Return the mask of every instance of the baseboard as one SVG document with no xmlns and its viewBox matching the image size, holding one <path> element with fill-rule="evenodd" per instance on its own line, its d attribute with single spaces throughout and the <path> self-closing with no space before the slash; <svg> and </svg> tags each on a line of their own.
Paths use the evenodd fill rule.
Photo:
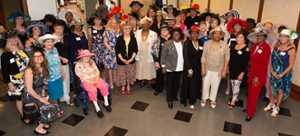
<svg viewBox="0 0 300 136">
<path fill-rule="evenodd" d="M 297 84 L 292 84 L 291 88 L 290 97 L 295 100 L 299 102 L 300 102 L 300 86 L 296 85 Z"/>
</svg>

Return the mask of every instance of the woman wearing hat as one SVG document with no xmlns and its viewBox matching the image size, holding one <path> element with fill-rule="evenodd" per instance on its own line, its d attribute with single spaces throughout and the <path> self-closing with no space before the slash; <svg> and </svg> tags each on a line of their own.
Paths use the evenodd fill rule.
<svg viewBox="0 0 300 136">
<path fill-rule="evenodd" d="M 203 22 L 204 20 L 207 26 L 207 30 L 209 30 L 210 26 L 211 19 L 216 15 L 214 13 L 206 12 L 204 14 L 203 12 L 200 16 L 200 17 Z"/>
<path fill-rule="evenodd" d="M 220 16 L 220 18 L 221 18 L 226 22 L 222 22 L 220 25 L 221 30 L 225 33 L 225 35 L 223 39 L 225 40 L 223 41 L 228 41 L 228 40 L 230 37 L 230 35 L 228 31 L 227 30 L 227 25 L 231 20 L 235 18 L 240 19 L 241 17 L 240 13 L 237 10 L 233 9 L 228 11 L 227 12 Z"/>
<path fill-rule="evenodd" d="M 240 86 L 245 75 L 246 77 L 247 75 L 248 68 L 250 57 L 250 50 L 247 45 L 246 43 L 246 39 L 247 37 L 242 31 L 238 31 L 240 32 L 235 33 L 236 37 L 236 43 L 232 45 L 232 46 L 230 50 L 230 54 L 229 71 L 230 75 L 228 80 L 230 80 L 232 88 L 232 92 L 233 96 L 231 101 L 228 102 L 228 109 L 232 110 L 235 106 L 235 104 L 238 100 L 238 98 L 240 90 Z"/>
<path fill-rule="evenodd" d="M 252 118 L 254 115 L 256 108 L 257 101 L 261 91 L 262 87 L 266 85 L 266 83 L 268 68 L 269 63 L 271 54 L 271 49 L 269 45 L 265 42 L 271 40 L 272 37 L 269 36 L 266 30 L 260 27 L 257 27 L 255 31 L 247 36 L 248 40 L 249 40 L 254 43 L 252 47 L 252 49 L 250 53 L 250 65 L 248 79 L 248 92 L 247 105 L 247 109 L 243 111 L 247 112 L 247 116 L 245 120 L 245 121 L 249 122 Z"/>
<path fill-rule="evenodd" d="M 68 37 L 64 34 L 65 24 L 63 20 L 58 19 L 54 25 L 53 27 L 54 29 L 53 35 L 58 37 L 58 42 L 54 45 L 56 48 L 59 54 L 59 58 L 61 59 L 62 68 L 65 70 L 63 70 L 65 73 L 65 80 L 63 80 L 63 97 L 60 98 L 60 102 L 67 102 L 65 103 L 69 106 L 71 106 L 74 104 L 70 102 L 70 95 L 69 97 L 70 89 L 70 75 L 68 61 L 69 63 L 70 53 L 70 46 L 68 41 Z M 74 45 L 72 46 L 76 46 L 78 45 Z"/>
<path fill-rule="evenodd" d="M 154 19 L 155 15 L 156 15 L 157 7 L 154 5 L 150 5 L 148 10 L 147 13 L 147 17 L 150 18 Z"/>
<path fill-rule="evenodd" d="M 39 37 L 38 41 L 42 44 L 44 51 L 45 54 L 48 60 L 49 70 L 50 68 L 50 75 L 48 78 L 48 91 L 50 98 L 56 101 L 57 100 L 63 96 L 63 80 L 65 80 L 65 72 L 61 64 L 61 60 L 58 52 L 56 47 L 53 46 L 58 42 L 58 37 L 50 34 L 46 34 L 46 35 Z"/>
<path fill-rule="evenodd" d="M 116 19 L 118 23 L 118 26 L 116 27 L 120 28 L 120 25 L 123 23 L 125 23 L 128 17 L 124 12 L 124 9 L 123 9 L 118 6 L 114 6 L 110 12 L 109 16 L 108 14 L 108 19 L 110 19 L 112 17 Z"/>
<path fill-rule="evenodd" d="M 132 12 L 128 14 L 129 16 L 128 22 L 131 26 L 132 27 L 132 31 L 131 31 L 133 35 L 135 35 L 138 29 L 139 31 L 140 27 L 138 24 L 139 24 L 139 18 L 137 13 L 133 12 Z"/>
<path fill-rule="evenodd" d="M 202 78 L 200 68 L 201 70 L 201 60 L 203 49 L 203 43 L 202 41 L 198 39 L 199 35 L 199 30 L 198 26 L 192 26 L 190 30 L 189 31 L 188 29 L 189 33 L 190 40 L 186 41 L 183 47 L 184 68 L 183 69 L 183 80 L 181 92 L 181 104 L 184 104 L 185 107 L 188 99 L 189 105 L 190 110 L 194 111 L 194 105 L 196 102 L 196 98 L 200 98 L 200 94 L 202 83 Z"/>
<path fill-rule="evenodd" d="M 228 64 L 230 57 L 228 45 L 223 41 L 220 39 L 225 35 L 223 31 L 218 27 L 216 27 L 216 28 L 210 31 L 209 35 L 212 40 L 210 40 L 204 43 L 203 55 L 202 56 L 201 60 L 202 64 L 201 73 L 203 77 L 203 86 L 201 106 L 204 107 L 206 104 L 207 99 L 210 99 L 212 109 L 216 107 L 216 99 L 219 86 L 221 79 L 221 78 L 225 78 L 227 69 L 228 68 Z"/>
<path fill-rule="evenodd" d="M 162 11 L 157 11 L 154 17 L 153 22 L 150 28 L 150 30 L 151 30 L 157 33 L 158 35 L 160 31 L 160 27 L 161 25 L 164 21 L 164 14 L 163 16 Z"/>
<path fill-rule="evenodd" d="M 160 27 L 159 30 L 160 30 L 159 35 L 158 39 L 157 37 L 157 42 L 154 43 L 156 44 L 153 44 L 151 53 L 155 62 L 156 70 L 155 88 L 155 90 L 154 95 L 156 96 L 163 91 L 164 83 L 164 75 L 162 72 L 161 61 L 161 57 L 162 47 L 165 42 L 172 39 L 171 35 L 170 34 L 171 27 L 166 22 L 162 22 Z"/>
<path fill-rule="evenodd" d="M 56 21 L 56 17 L 52 14 L 46 14 L 42 20 L 40 20 L 40 23 L 45 24 L 47 27 L 47 32 L 48 34 L 52 34 L 54 30 L 53 29 L 53 25 L 54 25 Z"/>
<path fill-rule="evenodd" d="M 104 102 L 103 105 L 106 109 L 107 112 L 111 112 L 112 110 L 108 102 L 108 94 L 109 96 L 108 87 L 109 87 L 107 83 L 100 77 L 100 72 L 96 64 L 91 58 L 92 57 L 96 56 L 96 54 L 92 53 L 91 54 L 89 50 L 78 50 L 78 55 L 76 59 L 78 59 L 78 61 L 75 66 L 75 73 L 80 79 L 83 85 L 83 87 L 88 93 L 89 98 L 93 103 L 95 107 L 95 111 L 100 119 L 104 116 L 97 102 L 98 101 L 97 97 L 98 91 L 97 89 L 99 89 L 101 93 L 101 94 L 104 98 Z"/>
<path fill-rule="evenodd" d="M 201 18 L 196 14 L 199 14 L 200 6 L 198 4 L 194 4 L 188 9 L 190 12 L 190 16 L 187 16 L 184 22 L 184 23 L 187 27 L 187 29 L 189 29 L 194 25 L 199 26 L 199 24 L 201 20 Z"/>
<path fill-rule="evenodd" d="M 278 44 L 276 44 L 272 53 L 271 60 L 271 75 L 272 73 L 270 87 L 272 92 L 270 94 L 270 102 L 267 107 L 264 108 L 265 111 L 271 110 L 272 108 L 272 112 L 271 117 L 276 117 L 279 112 L 280 108 L 279 108 L 282 101 L 289 97 L 292 81 L 292 71 L 294 64 L 296 55 L 296 51 L 294 47 L 292 45 L 292 41 L 297 38 L 298 38 L 298 35 L 294 32 L 296 31 L 291 31 L 287 29 L 283 29 L 280 33 L 279 36 L 279 40 Z M 274 103 L 274 99 L 276 99 L 276 106 Z"/>
<path fill-rule="evenodd" d="M 47 85 L 47 79 L 50 74 L 48 63 L 48 61 L 44 53 L 42 48 L 34 48 L 32 51 L 32 56 L 29 62 L 28 66 L 25 70 L 24 74 L 24 78 L 26 87 L 24 100 L 29 101 L 35 101 L 39 110 L 41 116 L 38 123 L 38 126 L 35 128 L 34 133 L 38 135 L 46 135 L 50 133 L 49 129 L 53 128 L 48 123 L 62 116 L 62 111 L 60 111 L 58 104 L 50 98 L 49 97 L 45 90 L 45 89 Z"/>
<path fill-rule="evenodd" d="M 115 70 L 117 65 L 116 58 L 117 57 L 116 54 L 115 50 L 116 44 L 118 37 L 122 35 L 122 32 L 117 27 L 117 21 L 113 18 L 111 18 L 108 23 L 107 29 L 105 30 L 104 45 L 106 47 L 104 51 L 104 67 L 108 69 L 109 72 L 110 84 L 111 89 L 115 88 L 113 83 L 116 82 L 116 70 Z"/>
<path fill-rule="evenodd" d="M 167 13 L 165 19 L 174 19 L 174 14 L 175 14 L 177 10 L 178 9 L 172 6 L 174 5 L 169 5 L 166 7 L 162 9 Z"/>
<path fill-rule="evenodd" d="M 187 26 L 186 25 L 182 23 L 182 13 L 179 11 L 178 10 L 175 14 L 174 23 L 170 26 L 173 28 L 177 27 L 181 29 L 182 33 L 183 35 L 184 33 L 184 32 L 187 28 Z M 184 36 L 183 41 L 186 41 L 187 39 L 188 38 Z"/>
<path fill-rule="evenodd" d="M 137 71 L 136 77 L 138 80 L 142 80 L 142 81 L 139 86 L 139 88 L 141 88 L 146 84 L 146 80 L 148 80 L 148 85 L 147 89 L 150 90 L 152 89 L 152 84 L 151 80 L 155 78 L 156 76 L 155 68 L 155 64 L 153 58 L 151 54 L 151 48 L 156 41 L 157 39 L 157 35 L 154 31 L 150 30 L 150 27 L 152 20 L 153 19 L 149 18 L 146 17 L 142 19 L 141 22 L 142 29 L 137 31 L 135 36 L 138 44 L 138 52 L 135 58 L 136 62 L 136 68 L 137 66 L 136 73 Z"/>
<path fill-rule="evenodd" d="M 123 33 L 123 35 L 119 36 L 117 40 L 115 50 L 116 48 L 117 62 L 117 84 L 122 86 L 121 89 L 121 94 L 126 94 L 124 93 L 131 94 L 130 85 L 133 85 L 136 79 L 136 73 L 135 58 L 138 51 L 138 47 L 136 39 L 132 34 L 131 36 L 131 29 L 132 29 L 130 24 L 124 24 L 121 26 Z"/>
<path fill-rule="evenodd" d="M 16 11 L 10 14 L 8 19 L 6 20 L 10 23 L 15 25 L 14 28 L 14 29 L 18 30 L 18 36 L 20 40 L 23 43 L 21 44 L 25 44 L 26 40 L 27 40 L 28 36 L 25 30 L 26 30 L 25 28 L 25 24 L 29 22 L 31 18 L 23 13 L 24 12 L 18 11 Z"/>
<path fill-rule="evenodd" d="M 58 18 L 66 22 L 66 26 L 67 25 L 65 29 L 66 29 L 69 34 L 71 31 L 72 22 L 74 18 L 77 19 L 75 18 L 80 18 L 79 14 L 76 13 L 71 10 L 67 9 L 63 9 L 65 10 L 61 10 L 58 14 Z"/>
<path fill-rule="evenodd" d="M 172 31 L 171 35 L 173 39 L 165 42 L 162 48 L 161 55 L 161 61 L 162 73 L 167 75 L 167 100 L 169 109 L 173 109 L 173 101 L 180 101 L 177 97 L 177 93 L 178 93 L 181 75 L 184 66 L 183 49 L 184 42 L 182 41 L 183 35 L 180 28 L 174 28 Z"/>
<path fill-rule="evenodd" d="M 14 101 L 16 101 L 16 106 L 20 114 L 21 118 L 22 121 L 26 124 L 31 124 L 34 122 L 32 122 L 28 119 L 23 118 L 23 113 L 22 106 L 23 108 L 22 93 L 25 88 L 24 80 L 23 79 L 23 73 L 28 64 L 29 60 L 28 56 L 26 54 L 23 50 L 23 45 L 20 41 L 18 37 L 18 31 L 15 29 L 9 29 L 3 34 L 3 38 L 6 39 L 6 46 L 5 46 L 3 54 L 1 56 L 1 66 L 2 74 L 4 82 L 7 86 L 8 96 L 9 100 Z"/>
<path fill-rule="evenodd" d="M 145 17 L 145 15 L 141 10 L 141 8 L 145 5 L 143 4 L 138 1 L 132 1 L 129 6 L 131 7 L 131 12 L 134 12 L 138 14 L 140 20 L 141 19 L 144 17 Z"/>
<path fill-rule="evenodd" d="M 268 34 L 274 35 L 275 34 L 273 29 L 274 25 L 274 21 L 270 19 L 268 19 L 264 20 L 264 21 L 260 23 L 260 26 L 264 28 L 266 31 L 267 29 Z"/>
<path fill-rule="evenodd" d="M 32 47 L 38 47 L 42 48 L 41 44 L 39 43 L 37 39 L 41 36 L 45 34 L 47 31 L 47 27 L 43 24 L 35 22 L 31 23 L 26 29 L 26 31 L 29 35 L 29 37 L 25 44 L 25 51 L 29 57 L 31 54 Z"/>
</svg>

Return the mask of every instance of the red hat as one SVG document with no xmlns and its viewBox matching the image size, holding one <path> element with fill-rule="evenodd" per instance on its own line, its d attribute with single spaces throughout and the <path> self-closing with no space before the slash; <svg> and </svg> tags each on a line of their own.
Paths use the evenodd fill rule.
<svg viewBox="0 0 300 136">
<path fill-rule="evenodd" d="M 242 29 L 246 30 L 248 27 L 248 23 L 246 21 L 239 19 L 235 18 L 233 19 L 228 23 L 227 27 L 227 31 L 232 34 L 236 32 L 234 31 L 233 26 L 237 23 L 239 23 L 242 27 Z"/>
<path fill-rule="evenodd" d="M 108 19 L 112 18 L 111 17 L 119 12 L 121 12 L 121 8 L 118 6 L 114 6 L 111 10 L 108 16 Z"/>
<path fill-rule="evenodd" d="M 90 53 L 90 51 L 86 49 L 84 50 L 80 49 L 82 50 L 78 50 L 78 55 L 76 59 L 79 59 L 83 57 L 90 56 L 91 57 L 92 56 L 96 56 L 96 54 L 92 53 Z"/>
</svg>

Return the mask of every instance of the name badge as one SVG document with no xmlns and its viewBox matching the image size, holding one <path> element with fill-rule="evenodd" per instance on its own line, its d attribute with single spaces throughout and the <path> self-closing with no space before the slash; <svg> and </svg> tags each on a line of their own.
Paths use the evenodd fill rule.
<svg viewBox="0 0 300 136">
<path fill-rule="evenodd" d="M 200 48 L 198 49 L 203 50 L 203 47 L 201 46 L 198 47 Z"/>
<path fill-rule="evenodd" d="M 163 46 L 163 44 L 160 45 Z"/>
<path fill-rule="evenodd" d="M 238 53 L 240 56 L 242 53 L 242 51 L 239 50 Z"/>
<path fill-rule="evenodd" d="M 284 52 L 280 52 L 281 57 L 282 56 L 285 56 L 286 53 Z"/>
<path fill-rule="evenodd" d="M 58 54 L 53 55 L 56 57 L 58 57 Z"/>
<path fill-rule="evenodd" d="M 76 37 L 76 41 L 80 41 L 82 39 L 80 37 Z"/>
<path fill-rule="evenodd" d="M 262 53 L 262 50 L 260 48 L 257 52 L 260 54 Z"/>
<path fill-rule="evenodd" d="M 13 58 L 11 58 L 10 61 L 11 64 L 15 62 L 15 59 Z"/>
<path fill-rule="evenodd" d="M 219 49 L 222 50 L 223 48 L 223 46 L 220 46 Z"/>
<path fill-rule="evenodd" d="M 195 25 L 198 25 L 200 23 L 196 22 L 195 21 Z"/>
<path fill-rule="evenodd" d="M 97 30 L 93 30 L 93 33 L 97 33 Z"/>
</svg>

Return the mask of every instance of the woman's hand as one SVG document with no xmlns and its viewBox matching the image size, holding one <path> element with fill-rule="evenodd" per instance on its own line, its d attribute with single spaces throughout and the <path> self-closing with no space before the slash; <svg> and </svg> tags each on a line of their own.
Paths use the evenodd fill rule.
<svg viewBox="0 0 300 136">
<path fill-rule="evenodd" d="M 244 74 L 243 72 L 239 74 L 237 78 L 237 80 L 242 81 Z"/>
<path fill-rule="evenodd" d="M 127 60 L 123 59 L 121 59 L 122 62 L 126 64 L 127 62 Z"/>
<path fill-rule="evenodd" d="M 189 74 L 186 76 L 191 77 L 193 76 L 193 74 Z"/>
<path fill-rule="evenodd" d="M 68 63 L 70 61 L 66 58 L 64 58 L 62 57 L 61 59 L 64 64 Z"/>
<path fill-rule="evenodd" d="M 166 68 L 162 68 L 162 73 L 165 74 L 167 73 Z"/>
<path fill-rule="evenodd" d="M 279 73 L 279 75 L 277 74 L 272 75 L 277 79 L 280 79 L 281 77 Z"/>
<path fill-rule="evenodd" d="M 44 97 L 40 99 L 39 100 L 39 101 L 47 105 L 49 105 L 50 104 L 47 99 L 48 98 Z"/>
<path fill-rule="evenodd" d="M 65 80 L 66 75 L 63 71 L 62 74 L 62 79 Z"/>
<path fill-rule="evenodd" d="M 258 77 L 255 76 L 253 79 L 253 85 L 256 86 L 260 84 L 259 81 Z"/>
<path fill-rule="evenodd" d="M 9 83 L 8 85 L 9 89 L 11 92 L 15 92 L 16 88 L 12 83 Z"/>
<path fill-rule="evenodd" d="M 155 62 L 156 69 L 157 67 L 159 70 L 160 66 L 159 62 Z"/>
<path fill-rule="evenodd" d="M 222 78 L 225 78 L 227 73 L 227 71 L 223 70 L 222 73 Z"/>
<path fill-rule="evenodd" d="M 203 67 L 203 69 L 201 69 L 201 75 L 204 76 L 206 75 L 206 71 Z"/>
<path fill-rule="evenodd" d="M 115 51 L 114 50 L 110 50 L 111 53 L 114 54 L 115 54 Z"/>
</svg>

